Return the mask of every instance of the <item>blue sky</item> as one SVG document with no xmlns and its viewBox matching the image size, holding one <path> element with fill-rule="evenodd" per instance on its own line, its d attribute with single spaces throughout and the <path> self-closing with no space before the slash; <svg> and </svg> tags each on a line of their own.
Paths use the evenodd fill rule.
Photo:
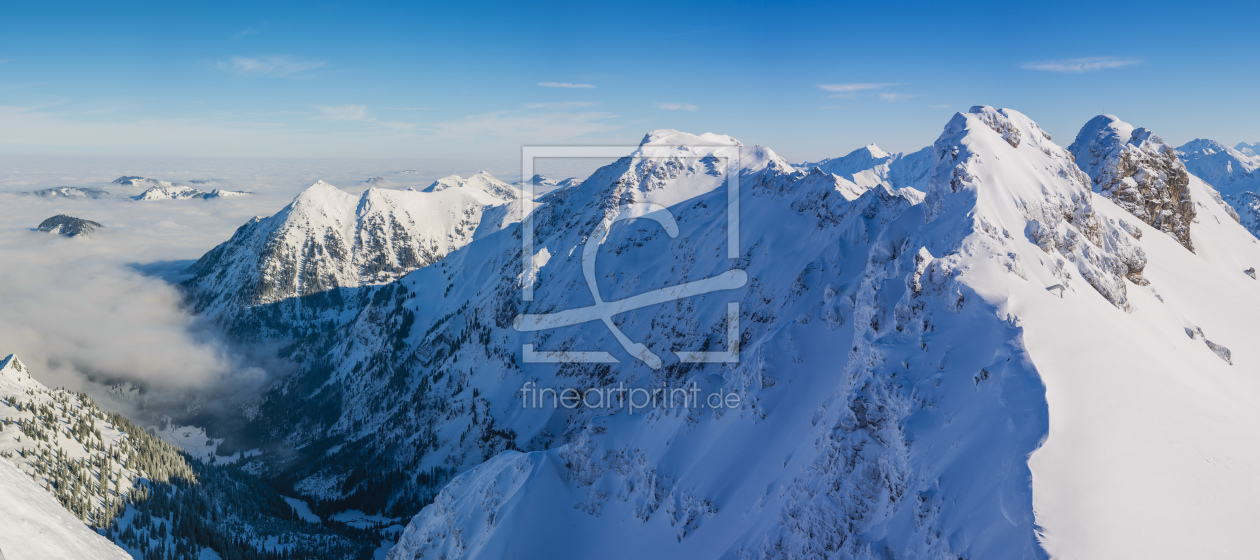
<svg viewBox="0 0 1260 560">
<path fill-rule="evenodd" d="M 1071 3 L 752 3 L 412 3 L 180 2 L 118 5 L 6 2 L 0 16 L 0 153 L 98 155 L 428 157 L 510 162 L 523 144 L 634 144 L 648 129 L 663 128 L 730 134 L 749 144 L 766 144 L 795 162 L 839 155 L 872 141 L 890 150 L 912 150 L 932 142 L 953 113 L 976 103 L 1015 108 L 1034 118 L 1065 146 L 1085 120 L 1103 111 L 1154 130 L 1176 145 L 1199 136 L 1230 143 L 1260 140 L 1257 8 L 1248 5 L 1149 2 L 1130 7 Z"/>
</svg>

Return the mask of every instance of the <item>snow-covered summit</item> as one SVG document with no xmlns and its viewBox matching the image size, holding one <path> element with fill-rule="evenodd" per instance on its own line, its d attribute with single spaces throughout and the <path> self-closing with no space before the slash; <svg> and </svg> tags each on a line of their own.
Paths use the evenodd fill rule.
<svg viewBox="0 0 1260 560">
<path fill-rule="evenodd" d="M 138 176 L 121 176 L 111 183 L 122 186 L 149 188 L 156 187 L 171 187 L 176 185 L 171 182 L 148 177 Z"/>
<path fill-rule="evenodd" d="M 640 142 L 640 146 L 744 146 L 739 141 L 730 136 L 711 133 L 692 134 L 672 129 L 659 129 L 648 132 Z"/>
<path fill-rule="evenodd" d="M 0 362 L 0 375 L 8 375 L 18 380 L 26 378 L 30 376 L 29 370 L 22 363 L 15 354 L 10 354 Z"/>
<path fill-rule="evenodd" d="M 210 251 L 189 269 L 195 276 L 185 282 L 194 308 L 245 332 L 280 327 L 313 310 L 330 305 L 339 309 L 344 302 L 330 290 L 382 284 L 430 263 L 472 240 L 486 210 L 515 200 L 517 190 L 487 176 L 479 175 L 454 187 L 419 192 L 372 188 L 357 197 L 321 180 L 310 186 L 273 217 L 256 218 L 239 228 L 230 240 Z M 305 304 L 289 301 L 290 310 L 249 310 L 307 296 L 315 298 Z"/>
<path fill-rule="evenodd" d="M 61 214 L 43 220 L 35 229 L 38 231 L 62 235 L 68 237 L 87 236 L 103 226 L 99 223 L 94 221 Z"/>
<path fill-rule="evenodd" d="M 110 195 L 106 190 L 94 188 L 61 186 L 30 191 L 22 194 L 47 198 L 88 199 L 96 199 L 109 197 Z"/>
<path fill-rule="evenodd" d="M 1194 250 L 1190 237 L 1190 224 L 1195 218 L 1195 208 L 1189 193 L 1189 174 L 1173 148 L 1152 132 L 1144 128 L 1136 128 L 1111 115 L 1100 115 L 1087 122 L 1069 148 L 1078 164 L 1092 179 L 1094 190 L 1113 200 L 1139 219 L 1172 236 L 1188 249 Z"/>
<path fill-rule="evenodd" d="M 1252 156 L 1260 156 L 1260 142 L 1251 143 L 1241 142 L 1233 147 L 1234 149 L 1244 154 Z"/>
<path fill-rule="evenodd" d="M 524 180 L 513 184 L 523 191 L 527 188 L 527 185 L 532 183 L 532 189 L 536 196 L 540 196 L 548 193 L 552 191 L 573 187 L 583 182 L 575 177 L 571 177 L 563 179 L 554 179 L 540 174 L 536 174 L 528 180 Z"/>
<path fill-rule="evenodd" d="M 218 189 L 204 191 L 191 187 L 179 185 L 167 185 L 150 187 L 140 194 L 132 197 L 134 200 L 143 201 L 168 200 L 195 199 L 211 199 L 247 195 L 249 192 Z"/>
<path fill-rule="evenodd" d="M 814 163 L 803 164 L 803 168 L 817 168 L 837 176 L 853 184 L 855 189 L 860 192 L 881 184 L 895 189 L 910 188 L 920 191 L 924 191 L 933 164 L 931 147 L 926 147 L 914 153 L 890 153 L 873 144 L 869 144 L 841 157 L 827 159 Z"/>
<path fill-rule="evenodd" d="M 512 200 L 520 197 L 522 193 L 518 188 L 496 178 L 486 171 L 480 171 L 466 179 L 457 175 L 450 175 L 437 180 L 422 191 L 425 192 L 438 192 L 448 189 L 454 188 L 476 190 L 504 200 Z"/>
<path fill-rule="evenodd" d="M 646 202 L 667 207 L 712 191 L 727 184 L 729 170 L 737 168 L 740 178 L 753 177 L 769 171 L 790 173 L 792 166 L 765 146 L 746 146 L 730 136 L 707 133 L 697 135 L 665 129 L 649 132 L 632 153 L 598 170 L 578 188 L 588 190 L 584 195 L 566 191 L 564 196 L 568 202 L 582 204 L 594 199 L 609 205 L 608 210 L 613 211 L 621 204 L 632 202 Z"/>
</svg>

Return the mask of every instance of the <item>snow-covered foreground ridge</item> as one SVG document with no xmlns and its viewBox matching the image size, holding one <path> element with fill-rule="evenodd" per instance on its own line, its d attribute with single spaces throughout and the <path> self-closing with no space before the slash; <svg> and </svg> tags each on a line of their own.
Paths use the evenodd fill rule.
<svg viewBox="0 0 1260 560">
<path fill-rule="evenodd" d="M 123 499 L 133 492 L 140 478 L 166 478 L 174 468 L 154 469 L 155 465 L 137 459 L 136 447 L 91 404 L 63 391 L 50 391 L 38 382 L 14 354 L 0 360 L 0 552 L 6 560 L 64 558 L 103 559 L 131 559 L 126 552 L 85 525 L 86 520 L 101 527 L 122 510 Z M 92 465 L 67 476 L 66 465 Z M 68 480 L 75 477 L 72 491 Z"/>
<path fill-rule="evenodd" d="M 94 532 L 62 507 L 55 499 L 6 459 L 0 458 L 0 555 L 6 560 L 40 560 L 66 558 L 89 560 L 130 560 L 131 556 L 108 540 Z"/>
<path fill-rule="evenodd" d="M 56 559 L 135 558 L 139 559 L 266 558 L 266 552 L 300 558 L 357 558 L 376 547 L 373 536 L 305 522 L 273 488 L 237 470 L 201 463 L 116 413 L 104 413 L 87 395 L 45 387 L 14 354 L 0 361 L 0 552 L 5 558 Z"/>
<path fill-rule="evenodd" d="M 978 107 L 954 117 L 934 145 L 925 201 L 876 186 L 851 199 L 815 171 L 791 171 L 763 147 L 741 181 L 743 254 L 738 263 L 752 279 L 741 293 L 741 363 L 735 366 L 666 367 L 656 373 L 626 358 L 619 367 L 519 364 L 512 345 L 528 340 L 499 323 L 480 327 L 477 348 L 455 342 L 466 313 L 547 312 L 585 304 L 573 249 L 610 200 L 628 202 L 681 183 L 690 196 L 672 201 L 684 233 L 670 241 L 643 223 L 614 228 L 600 274 L 609 299 L 730 268 L 719 254 L 721 191 L 696 188 L 697 168 L 671 174 L 648 189 L 636 161 L 618 163 L 537 210 L 539 248 L 546 252 L 534 303 L 522 306 L 507 293 L 477 296 L 479 280 L 440 299 L 419 290 L 453 275 L 491 280 L 512 267 L 514 238 L 478 241 L 401 280 L 400 310 L 417 316 L 405 340 L 429 355 L 411 376 L 430 395 L 447 382 L 427 374 L 459 361 L 445 425 L 491 426 L 509 449 L 456 478 L 414 519 L 390 558 L 580 557 L 755 558 L 845 557 L 868 558 L 1117 558 L 1247 557 L 1260 491 L 1260 450 L 1248 443 L 1260 421 L 1260 363 L 1248 344 L 1259 335 L 1260 284 L 1244 271 L 1260 264 L 1260 247 L 1199 178 L 1158 178 L 1179 166 L 1164 150 L 1099 159 L 1090 172 L 1139 184 L 1143 201 L 1164 196 L 1177 215 L 1136 216 L 1103 195 L 1065 150 L 1020 112 Z M 658 410 L 648 414 L 522 409 L 519 389 L 526 379 L 544 386 L 681 385 L 692 380 L 742 395 L 735 410 Z M 723 298 L 709 295 L 619 317 L 627 337 L 652 346 L 685 346 L 722 332 Z M 598 323 L 557 331 L 545 340 L 550 349 L 618 349 Z M 371 367 L 361 370 L 346 403 L 376 391 Z M 439 431 L 428 457 L 462 455 Z M 362 411 L 347 413 L 347 428 L 374 416 Z M 390 329 L 361 320 L 358 329 Z M 338 348 L 354 357 L 356 342 Z"/>
</svg>

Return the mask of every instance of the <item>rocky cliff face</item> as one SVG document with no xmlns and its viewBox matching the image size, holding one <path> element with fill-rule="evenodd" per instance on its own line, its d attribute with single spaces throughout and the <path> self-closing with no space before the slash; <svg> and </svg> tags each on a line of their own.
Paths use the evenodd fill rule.
<svg viewBox="0 0 1260 560">
<path fill-rule="evenodd" d="M 1132 126 L 1110 115 L 1101 115 L 1086 123 L 1069 149 L 1079 165 L 1092 179 L 1094 190 L 1109 198 L 1142 221 L 1170 235 L 1190 251 L 1194 250 L 1190 236 L 1190 225 L 1195 217 L 1195 207 L 1189 193 L 1189 173 L 1178 158 L 1175 150 L 1149 130 Z"/>
</svg>

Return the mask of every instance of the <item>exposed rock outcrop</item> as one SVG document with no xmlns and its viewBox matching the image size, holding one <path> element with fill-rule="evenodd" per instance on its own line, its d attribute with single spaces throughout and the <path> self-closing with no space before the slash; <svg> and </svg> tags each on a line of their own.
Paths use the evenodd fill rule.
<svg viewBox="0 0 1260 560">
<path fill-rule="evenodd" d="M 1189 174 L 1173 148 L 1152 132 L 1144 128 L 1136 128 L 1110 115 L 1101 115 L 1089 121 L 1082 129 L 1069 149 L 1079 165 L 1092 179 L 1094 190 L 1109 198 L 1141 220 L 1170 235 L 1186 248 L 1193 251 L 1189 227 L 1195 217 L 1195 208 L 1189 192 Z"/>
</svg>

